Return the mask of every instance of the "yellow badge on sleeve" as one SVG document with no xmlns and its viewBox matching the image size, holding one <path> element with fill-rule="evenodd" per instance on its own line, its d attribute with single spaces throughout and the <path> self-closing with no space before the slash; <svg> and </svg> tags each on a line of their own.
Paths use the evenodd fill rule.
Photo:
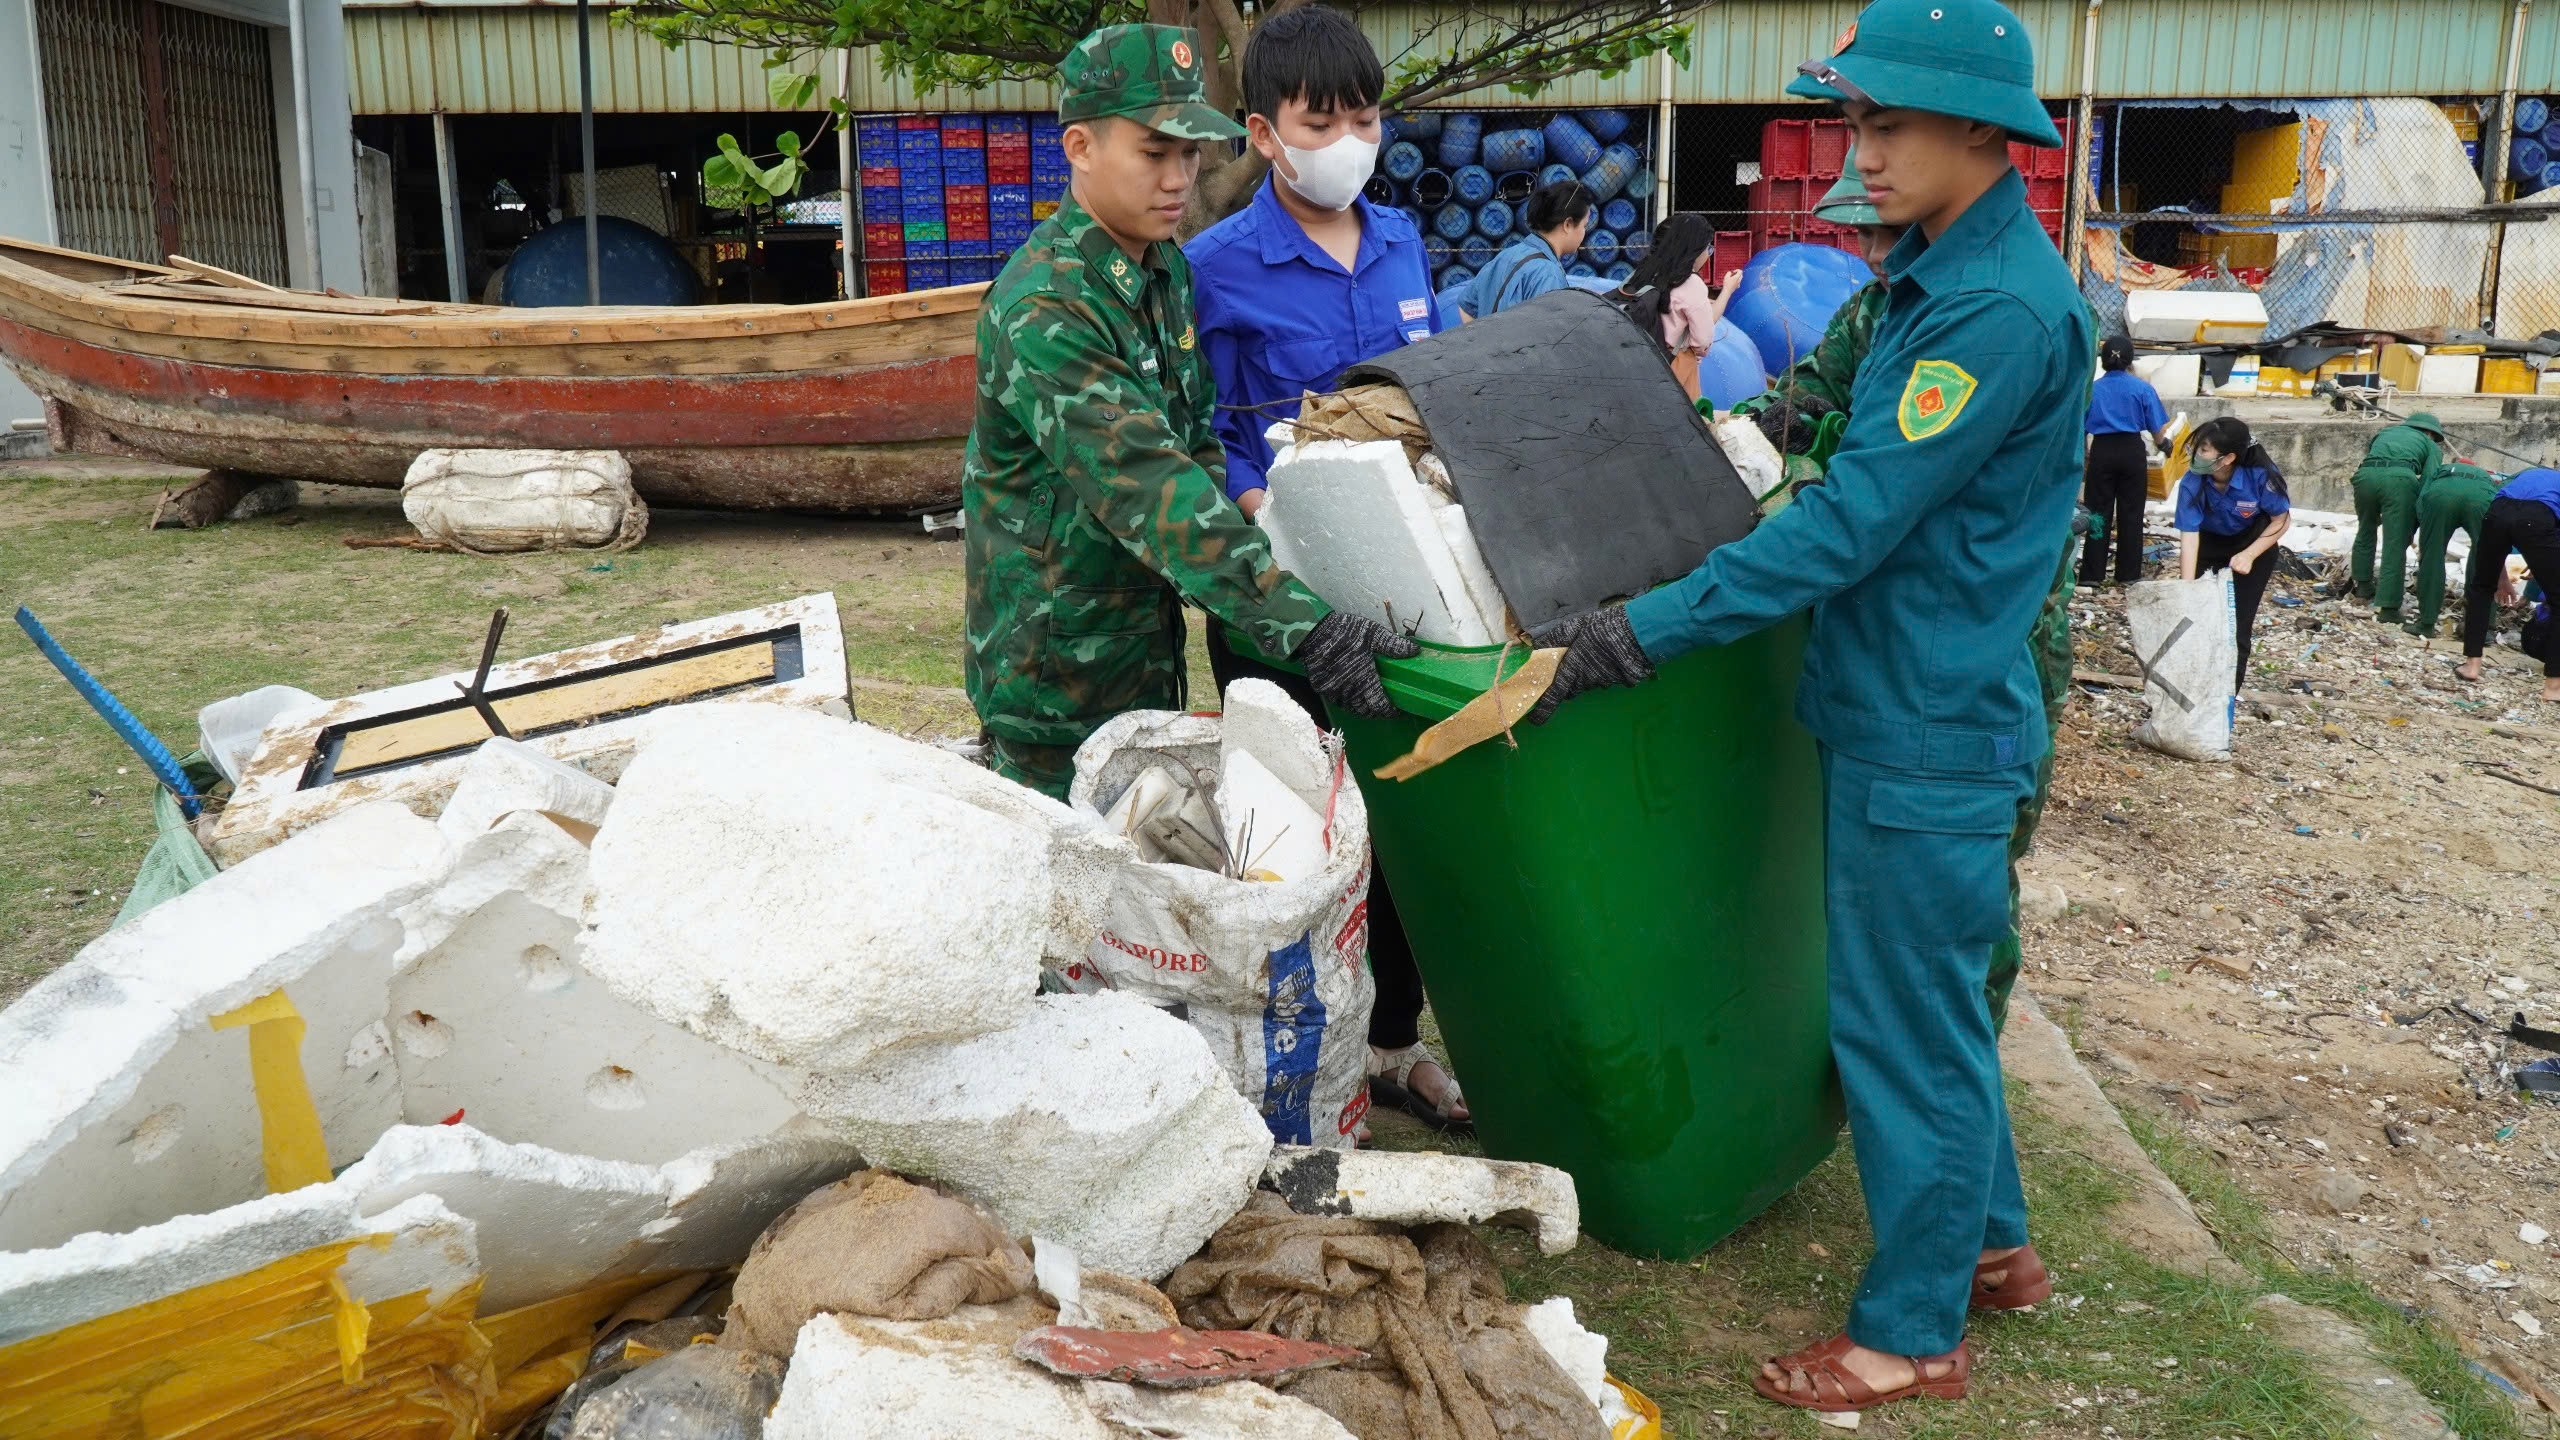
<svg viewBox="0 0 2560 1440">
<path fill-rule="evenodd" d="M 1905 440 L 1918 442 L 1940 433 L 1955 421 L 1976 389 L 1975 377 L 1951 361 L 1923 360 L 1915 364 L 1900 401 L 1897 419 Z"/>
</svg>

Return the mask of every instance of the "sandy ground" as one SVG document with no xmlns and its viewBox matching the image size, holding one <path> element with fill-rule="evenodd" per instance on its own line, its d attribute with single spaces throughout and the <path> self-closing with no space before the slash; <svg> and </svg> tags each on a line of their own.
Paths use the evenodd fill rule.
<svg viewBox="0 0 2560 1440">
<path fill-rule="evenodd" d="M 2560 1250 L 2542 1230 L 2560 1231 L 2560 1113 L 2518 1095 L 2510 1070 L 2543 1055 L 2502 1035 L 2514 1014 L 2560 1029 L 2560 798 L 2515 781 L 2560 790 L 2560 707 L 2539 701 L 2539 666 L 2511 648 L 2492 648 L 2486 682 L 2468 687 L 2453 676 L 2449 641 L 2425 645 L 2307 581 L 2279 578 L 2260 619 L 2252 685 L 2271 701 L 2243 705 L 2233 761 L 2223 766 L 2166 758 L 2131 741 L 2147 708 L 2138 691 L 2086 686 L 2074 694 L 2039 849 L 2027 860 L 2030 982 L 2125 1103 L 2148 1105 L 2212 1147 L 2275 1213 L 2280 1237 L 2307 1265 L 2348 1261 L 2393 1301 L 2432 1311 L 2464 1339 L 2560 1390 Z M 2074 633 L 2083 670 L 2135 672 L 2117 589 L 2077 600 Z"/>
</svg>

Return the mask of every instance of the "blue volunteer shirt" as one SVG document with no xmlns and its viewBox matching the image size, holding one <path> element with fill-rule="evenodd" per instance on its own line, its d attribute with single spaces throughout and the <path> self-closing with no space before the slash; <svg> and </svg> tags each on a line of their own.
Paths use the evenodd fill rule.
<svg viewBox="0 0 2560 1440">
<path fill-rule="evenodd" d="M 2042 689 L 2026 642 L 2067 545 L 2086 441 L 2070 421 L 2081 410 L 2095 353 L 2091 318 L 2064 263 L 2027 205 L 2024 181 L 2008 173 L 1933 242 L 1914 226 L 1881 267 L 1890 298 L 1855 377 L 1848 426 L 1824 478 L 1745 536 L 1715 549 L 1692 575 L 1629 601 L 1625 611 L 1639 645 L 1657 662 L 1701 646 L 1726 644 L 1810 607 L 1811 625 L 1795 714 L 1822 744 L 1871 764 L 1908 770 L 1978 773 L 2034 763 L 2049 747 Z"/>
<path fill-rule="evenodd" d="M 2499 498 L 2532 501 L 2540 503 L 2552 510 L 2556 518 L 2560 518 L 2560 470 L 2548 467 L 2535 467 L 2520 472 L 2498 491 Z"/>
<path fill-rule="evenodd" d="M 1264 433 L 1273 422 L 1293 417 L 1305 391 L 1330 391 L 1345 368 L 1429 336 L 1441 329 L 1422 241 L 1408 215 L 1361 199 L 1354 202 L 1363 217 L 1362 238 L 1349 273 L 1317 244 L 1280 203 L 1268 178 L 1249 206 L 1195 236 L 1184 248 L 1193 270 L 1198 334 L 1215 383 L 1219 407 L 1214 424 L 1227 456 L 1226 489 L 1231 498 L 1265 487 L 1273 453 Z"/>
<path fill-rule="evenodd" d="M 1479 318 L 1495 314 L 1541 295 L 1568 286 L 1567 272 L 1552 246 L 1541 236 L 1530 234 L 1515 239 L 1469 284 L 1464 303 L 1467 313 Z"/>
<path fill-rule="evenodd" d="M 2236 464 L 2228 487 L 2215 485 L 2208 477 L 2191 471 L 2181 479 L 2176 496 L 2175 528 L 2182 532 L 2200 532 L 2228 536 L 2240 534 L 2261 516 L 2288 513 L 2289 499 L 2264 468 Z"/>
<path fill-rule="evenodd" d="M 2155 387 L 2129 370 L 2105 372 L 2093 384 L 2086 420 L 2086 433 L 2093 435 L 2157 432 L 2167 425 L 2166 411 Z"/>
</svg>

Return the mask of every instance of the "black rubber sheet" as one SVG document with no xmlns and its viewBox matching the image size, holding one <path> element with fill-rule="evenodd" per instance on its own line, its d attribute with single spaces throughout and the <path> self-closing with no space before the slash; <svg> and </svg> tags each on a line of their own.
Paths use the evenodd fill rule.
<svg viewBox="0 0 2560 1440">
<path fill-rule="evenodd" d="M 1387 380 L 1407 390 L 1448 470 L 1479 547 L 1512 610 L 1527 628 L 1585 612 L 1687 574 L 1714 548 L 1750 531 L 1755 502 L 1669 370 L 1662 351 L 1611 303 L 1589 292 L 1568 288 L 1351 367 L 1342 384 Z"/>
</svg>

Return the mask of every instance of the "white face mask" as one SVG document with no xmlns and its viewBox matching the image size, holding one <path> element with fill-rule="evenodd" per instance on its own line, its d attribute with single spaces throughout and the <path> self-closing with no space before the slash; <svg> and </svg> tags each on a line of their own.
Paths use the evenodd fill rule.
<svg viewBox="0 0 2560 1440">
<path fill-rule="evenodd" d="M 1374 172 L 1380 145 L 1349 133 L 1320 149 L 1306 150 L 1282 142 L 1281 147 L 1295 179 L 1284 173 L 1278 178 L 1308 202 L 1329 211 L 1347 210 L 1358 197 Z"/>
</svg>

